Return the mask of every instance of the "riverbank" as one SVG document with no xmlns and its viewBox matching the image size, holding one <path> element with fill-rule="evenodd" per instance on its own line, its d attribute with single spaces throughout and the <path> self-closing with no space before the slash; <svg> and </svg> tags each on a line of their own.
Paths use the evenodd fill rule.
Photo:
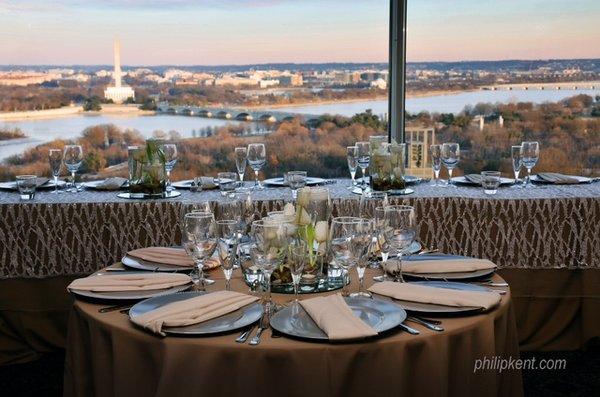
<svg viewBox="0 0 600 397">
<path fill-rule="evenodd" d="M 80 114 L 91 115 L 124 115 L 131 116 L 154 115 L 155 111 L 140 110 L 137 104 L 129 105 L 102 104 L 102 109 L 99 111 L 84 112 L 82 106 L 70 106 L 54 109 L 50 109 L 31 111 L 7 112 L 0 113 L 0 121 L 20 121 L 32 119 L 51 119 L 65 117 L 69 117 Z"/>
</svg>

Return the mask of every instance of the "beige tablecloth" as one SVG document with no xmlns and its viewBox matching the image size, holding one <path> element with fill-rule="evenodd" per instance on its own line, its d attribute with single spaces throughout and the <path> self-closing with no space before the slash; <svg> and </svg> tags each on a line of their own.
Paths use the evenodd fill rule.
<svg viewBox="0 0 600 397">
<path fill-rule="evenodd" d="M 133 327 L 126 316 L 117 312 L 98 314 L 100 305 L 76 301 L 70 319 L 65 374 L 65 396 L 176 396 L 189 395 L 218 396 L 400 396 L 488 395 L 517 396 L 522 395 L 521 374 L 519 370 L 473 372 L 475 360 L 495 356 L 518 358 L 516 326 L 508 293 L 498 308 L 490 313 L 467 317 L 442 319 L 446 332 L 435 333 L 413 324 L 422 333 L 417 337 L 395 330 L 385 337 L 368 342 L 333 344 L 313 343 L 285 338 L 272 338 L 270 331 L 263 334 L 261 345 L 254 347 L 233 342 L 238 332 L 213 337 L 191 338 L 172 337 L 160 338 Z M 232 284 L 234 290 L 244 291 L 248 289 L 237 277 Z M 281 302 L 291 299 L 290 295 L 274 295 L 275 300 Z M 222 289 L 224 284 L 220 281 L 210 289 Z"/>
</svg>

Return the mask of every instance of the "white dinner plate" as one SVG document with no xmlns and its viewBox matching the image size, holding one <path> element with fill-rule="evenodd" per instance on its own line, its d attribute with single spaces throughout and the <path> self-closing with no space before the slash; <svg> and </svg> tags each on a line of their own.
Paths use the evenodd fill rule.
<svg viewBox="0 0 600 397">
<path fill-rule="evenodd" d="M 563 184 L 550 182 L 545 180 L 541 178 L 536 174 L 531 176 L 531 181 L 534 182 L 542 184 L 561 185 L 569 185 L 567 184 Z M 592 178 L 585 177 L 581 176 L 571 175 L 564 175 L 566 176 L 577 179 L 579 184 L 591 183 L 592 182 Z"/>
<path fill-rule="evenodd" d="M 1 182 L 0 185 L 0 189 L 7 190 L 16 191 L 18 190 L 15 181 L 12 181 L 8 182 Z M 44 184 L 38 187 L 36 187 L 36 190 L 46 190 L 55 189 L 55 184 L 53 179 L 50 180 Z M 60 180 L 59 179 L 57 184 L 59 189 L 60 189 L 67 185 L 67 182 Z"/>
<path fill-rule="evenodd" d="M 208 335 L 238 330 L 256 322 L 260 319 L 263 311 L 261 304 L 256 301 L 237 310 L 214 319 L 187 326 L 175 327 L 163 327 L 163 332 L 173 335 Z M 175 294 L 165 295 L 145 300 L 136 304 L 130 309 L 129 314 L 130 318 L 134 318 L 138 316 L 168 304 L 196 297 L 206 293 L 198 291 L 191 291 Z"/>
<path fill-rule="evenodd" d="M 481 185 L 477 183 L 471 181 L 466 178 L 467 177 L 462 176 L 459 176 L 451 178 L 452 182 L 463 185 L 475 186 L 480 187 Z M 504 185 L 505 186 L 514 184 L 514 179 L 512 178 L 501 177 L 500 180 L 500 185 Z"/>
<path fill-rule="evenodd" d="M 263 183 L 264 185 L 277 186 L 281 187 L 284 186 L 288 186 L 285 182 L 283 177 L 279 177 L 277 178 L 272 178 L 264 180 Z M 326 179 L 314 177 L 307 177 L 306 180 L 306 185 L 308 186 L 312 186 L 326 183 L 327 181 Z"/>
</svg>

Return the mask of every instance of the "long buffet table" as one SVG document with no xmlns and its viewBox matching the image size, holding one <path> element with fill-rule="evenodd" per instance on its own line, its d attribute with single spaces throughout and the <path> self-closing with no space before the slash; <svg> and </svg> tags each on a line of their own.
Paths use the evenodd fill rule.
<svg viewBox="0 0 600 397">
<path fill-rule="evenodd" d="M 422 184 L 414 187 L 415 193 L 408 196 L 394 197 L 391 201 L 415 205 L 419 221 L 421 242 L 442 252 L 487 258 L 499 265 L 499 272 L 511 285 L 521 349 L 578 349 L 600 340 L 600 321 L 596 314 L 600 308 L 600 183 L 575 186 L 539 186 L 533 189 L 502 188 L 496 196 L 486 196 L 481 189 L 469 187 L 445 188 Z M 137 247 L 178 244 L 180 237 L 178 223 L 183 207 L 193 202 L 222 200 L 219 191 L 192 193 L 184 190 L 179 198 L 164 200 L 129 200 L 117 198 L 115 192 L 84 191 L 80 193 L 56 195 L 39 191 L 34 202 L 21 202 L 15 192 L 0 192 L 0 343 L 0 364 L 30 360 L 42 352 L 64 347 L 68 312 L 72 302 L 65 290 L 66 285 L 75 277 L 93 272 L 119 260 L 124 252 Z M 358 214 L 360 197 L 348 190 L 349 180 L 337 180 L 329 186 L 333 202 L 333 215 Z M 271 210 L 279 209 L 292 198 L 288 188 L 274 188 L 252 193 L 253 213 L 257 217 Z"/>
</svg>

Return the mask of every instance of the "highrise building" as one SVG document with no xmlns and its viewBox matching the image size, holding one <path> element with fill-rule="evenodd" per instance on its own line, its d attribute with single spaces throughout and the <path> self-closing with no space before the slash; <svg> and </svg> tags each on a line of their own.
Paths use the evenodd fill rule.
<svg viewBox="0 0 600 397">
<path fill-rule="evenodd" d="M 431 161 L 429 151 L 429 146 L 435 143 L 435 131 L 433 127 L 417 126 L 405 126 L 405 139 L 408 146 L 408 166 L 406 170 L 406 174 L 426 178 L 431 178 L 433 174 Z"/>
<path fill-rule="evenodd" d="M 120 61 L 120 42 L 117 40 L 115 40 L 114 45 L 114 72 L 113 74 L 114 86 L 109 86 L 105 89 L 104 93 L 106 100 L 111 100 L 116 103 L 122 103 L 129 98 L 135 99 L 135 95 L 134 90 L 130 87 L 122 85 L 122 75 Z"/>
</svg>

